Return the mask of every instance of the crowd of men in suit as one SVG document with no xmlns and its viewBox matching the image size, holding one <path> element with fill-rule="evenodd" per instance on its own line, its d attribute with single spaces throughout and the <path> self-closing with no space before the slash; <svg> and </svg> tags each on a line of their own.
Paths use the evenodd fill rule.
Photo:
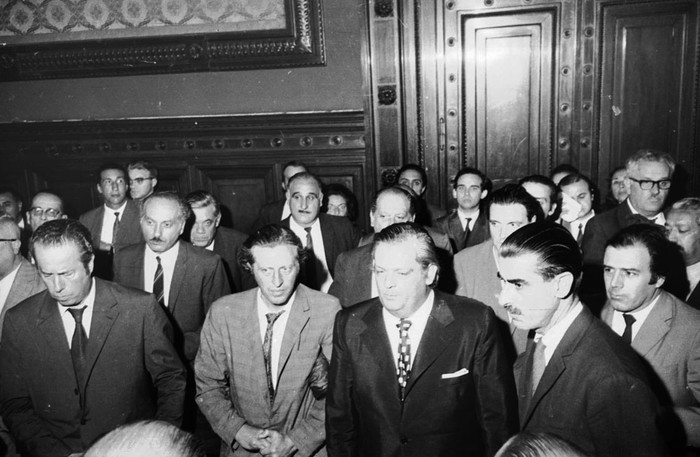
<svg viewBox="0 0 700 457">
<path fill-rule="evenodd" d="M 281 183 L 286 198 L 262 207 L 251 236 L 221 225 L 222 208 L 213 193 L 197 190 L 184 197 L 156 190 L 159 172 L 148 163 L 106 164 L 98 170 L 97 190 L 104 203 L 76 219 L 68 218 L 62 197 L 47 190 L 36 194 L 25 212 L 20 197 L 10 189 L 0 190 L 0 435 L 7 456 L 82 456 L 97 439 L 125 424 L 155 419 L 189 431 L 208 446 L 210 455 L 321 456 L 494 456 L 532 439 L 587 456 L 633 456 L 700 455 L 700 198 L 668 202 L 675 164 L 669 154 L 643 149 L 612 175 L 615 202 L 599 213 L 599 192 L 588 178 L 569 165 L 556 168 L 551 178 L 535 174 L 495 189 L 484 172 L 466 166 L 452 182 L 453 209 L 447 212 L 426 203 L 427 175 L 420 166 L 408 164 L 398 171 L 396 183 L 376 192 L 369 213 L 372 232 L 363 236 L 347 218 L 321 213 L 325 185 L 298 160 L 284 165 Z"/>
</svg>

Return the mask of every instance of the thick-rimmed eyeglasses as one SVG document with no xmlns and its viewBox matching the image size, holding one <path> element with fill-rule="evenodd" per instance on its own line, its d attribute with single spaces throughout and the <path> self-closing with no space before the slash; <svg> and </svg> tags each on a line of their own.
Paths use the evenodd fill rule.
<svg viewBox="0 0 700 457">
<path fill-rule="evenodd" d="M 55 209 L 49 208 L 50 209 L 45 209 L 38 207 L 34 207 L 30 209 L 30 214 L 36 217 L 40 217 L 45 216 L 50 219 L 54 219 L 61 215 L 61 211 Z"/>
<path fill-rule="evenodd" d="M 654 186 L 658 186 L 659 190 L 665 190 L 670 189 L 672 180 L 668 179 L 660 180 L 656 181 L 650 180 L 640 180 L 630 177 L 629 179 L 639 184 L 640 188 L 643 190 L 651 190 Z"/>
<path fill-rule="evenodd" d="M 151 180 L 155 178 L 153 177 L 140 177 L 138 178 L 130 179 L 129 182 L 130 185 L 136 184 L 139 185 L 143 184 L 146 180 Z"/>
</svg>

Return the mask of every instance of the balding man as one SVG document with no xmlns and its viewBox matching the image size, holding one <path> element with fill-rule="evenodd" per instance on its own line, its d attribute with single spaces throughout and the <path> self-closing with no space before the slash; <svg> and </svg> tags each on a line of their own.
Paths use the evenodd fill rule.
<svg viewBox="0 0 700 457">
<path fill-rule="evenodd" d="M 689 291 L 685 301 L 694 308 L 700 309 L 700 275 L 700 198 L 685 198 L 673 204 L 666 219 L 667 238 L 679 246 L 684 260 L 687 278 L 689 283 Z"/>
<path fill-rule="evenodd" d="M 61 197 L 53 193 L 45 191 L 41 191 L 33 196 L 30 207 L 26 212 L 27 220 L 31 228 L 32 232 L 37 230 L 42 224 L 50 220 L 61 219 L 67 218 L 64 207 L 64 203 Z"/>
</svg>

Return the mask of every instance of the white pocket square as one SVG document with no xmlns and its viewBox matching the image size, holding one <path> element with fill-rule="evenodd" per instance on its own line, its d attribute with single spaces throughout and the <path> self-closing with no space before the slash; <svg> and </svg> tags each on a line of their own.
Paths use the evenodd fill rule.
<svg viewBox="0 0 700 457">
<path fill-rule="evenodd" d="M 469 372 L 470 371 L 465 368 L 464 368 L 452 373 L 446 373 L 441 375 L 441 379 L 448 379 L 460 377 L 465 375 L 469 373 Z"/>
</svg>

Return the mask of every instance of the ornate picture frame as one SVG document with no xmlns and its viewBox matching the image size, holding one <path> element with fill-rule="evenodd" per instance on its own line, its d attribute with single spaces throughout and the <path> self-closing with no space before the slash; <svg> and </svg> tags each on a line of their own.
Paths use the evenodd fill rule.
<svg viewBox="0 0 700 457">
<path fill-rule="evenodd" d="M 146 74 L 218 71 L 325 65 L 325 56 L 321 0 L 10 0 L 0 8 L 0 56 L 0 81 L 95 77 Z"/>
</svg>

